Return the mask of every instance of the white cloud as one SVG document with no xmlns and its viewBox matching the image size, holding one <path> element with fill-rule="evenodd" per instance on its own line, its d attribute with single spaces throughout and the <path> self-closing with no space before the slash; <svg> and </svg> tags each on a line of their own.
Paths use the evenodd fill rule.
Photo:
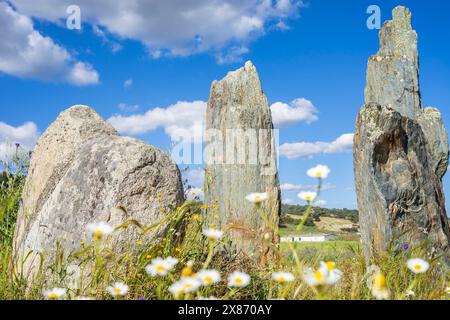
<svg viewBox="0 0 450 320">
<path fill-rule="evenodd" d="M 133 79 L 130 78 L 130 79 L 125 80 L 123 85 L 125 89 L 126 88 L 127 88 L 133 85 Z"/>
<path fill-rule="evenodd" d="M 308 123 L 310 123 L 318 120 L 317 110 L 311 101 L 307 100 L 303 98 L 298 98 L 293 101 L 289 104 L 278 102 L 272 104 L 270 108 L 271 110 L 274 127 L 279 128 L 292 123 L 301 121 L 305 121 Z"/>
<path fill-rule="evenodd" d="M 290 192 L 297 192 L 307 190 L 313 190 L 317 189 L 317 185 L 304 185 L 298 184 L 284 183 L 286 184 L 281 184 L 280 187 L 281 191 Z M 335 186 L 331 184 L 327 183 L 321 185 L 321 191 L 324 191 L 329 190 L 335 188 Z"/>
<path fill-rule="evenodd" d="M 107 32 L 106 32 L 96 25 L 93 26 L 93 31 L 102 41 L 105 45 L 109 46 L 112 52 L 115 53 L 121 51 L 123 48 L 123 46 L 119 43 L 110 39 L 108 36 Z"/>
<path fill-rule="evenodd" d="M 305 188 L 303 185 L 299 185 L 286 183 L 287 184 L 281 184 L 280 188 L 282 192 L 283 191 L 296 192 L 302 190 L 306 189 Z"/>
<path fill-rule="evenodd" d="M 8 158 L 14 153 L 15 149 L 15 144 L 19 144 L 24 150 L 29 151 L 33 149 L 39 137 L 39 132 L 36 124 L 32 122 L 28 122 L 18 127 L 14 127 L 3 122 L 0 122 L 0 159 Z"/>
<path fill-rule="evenodd" d="M 191 200 L 198 199 L 202 201 L 204 200 L 204 191 L 200 188 L 191 188 L 185 191 L 185 195 L 187 200 Z"/>
<path fill-rule="evenodd" d="M 121 111 L 125 113 L 130 113 L 138 111 L 140 108 L 140 106 L 138 105 L 130 105 L 125 103 L 121 103 L 118 105 L 118 109 Z"/>
<path fill-rule="evenodd" d="M 339 137 L 333 142 L 309 142 L 287 143 L 281 145 L 279 151 L 280 155 L 284 156 L 289 159 L 310 158 L 317 155 L 324 154 L 330 154 L 346 152 L 351 152 L 353 145 L 353 138 L 354 134 L 348 133 L 350 134 L 344 134 Z"/>
<path fill-rule="evenodd" d="M 190 102 L 184 101 L 180 101 L 174 104 L 164 108 L 157 107 L 142 114 L 120 115 L 114 115 L 108 119 L 108 122 L 116 128 L 121 134 L 136 135 L 144 134 L 155 130 L 162 127 L 173 141 L 201 142 L 203 138 L 203 131 L 205 127 L 205 122 L 207 103 L 199 100 Z M 288 108 L 287 113 L 293 115 L 288 119 L 279 106 L 284 104 L 280 102 L 273 104 L 271 108 L 275 126 L 281 123 L 291 123 L 297 121 L 312 121 L 317 118 L 311 113 L 315 110 L 314 106 L 306 99 L 297 99 L 290 105 L 285 104 Z M 124 113 L 130 113 L 138 110 L 139 106 L 122 103 L 117 107 Z M 336 148 L 331 145 L 330 148 Z"/>
<path fill-rule="evenodd" d="M 99 74 L 88 64 L 77 61 L 70 55 L 68 51 L 55 43 L 51 38 L 44 36 L 34 29 L 31 19 L 26 16 L 15 11 L 5 2 L 0 2 L 0 72 L 15 76 L 22 78 L 27 78 L 57 82 L 66 82 L 81 86 L 95 84 L 99 82 Z"/>
<path fill-rule="evenodd" d="M 115 115 L 108 119 L 108 122 L 122 134 L 136 135 L 148 133 L 159 128 L 163 128 L 173 141 L 180 141 L 180 140 L 197 142 L 202 141 L 206 107 L 207 103 L 203 101 L 194 101 L 192 102 L 180 101 L 175 104 L 171 105 L 166 108 L 155 108 L 150 110 L 143 114 L 139 114 L 127 116 L 119 115 Z"/>
<path fill-rule="evenodd" d="M 229 49 L 225 52 L 221 52 L 216 55 L 217 62 L 220 64 L 230 64 L 240 62 L 244 61 L 243 60 L 242 56 L 246 54 L 250 51 L 247 47 L 243 46 L 237 46 Z"/>
<path fill-rule="evenodd" d="M 204 184 L 205 171 L 202 169 L 192 169 L 188 171 L 187 172 L 185 175 L 189 185 L 198 187 L 199 186 L 203 186 Z"/>
<path fill-rule="evenodd" d="M 291 199 L 282 199 L 282 204 L 291 205 L 292 205 L 296 203 Z"/>
<path fill-rule="evenodd" d="M 319 207 L 323 207 L 328 205 L 328 202 L 325 200 L 319 200 L 315 201 L 314 205 Z"/>
<path fill-rule="evenodd" d="M 139 40 L 146 46 L 150 54 L 155 57 L 166 55 L 184 56 L 207 51 L 216 52 L 224 51 L 228 48 L 243 46 L 263 35 L 281 22 L 287 27 L 288 20 L 299 17 L 299 11 L 303 3 L 299 0 L 170 0 L 160 1 L 136 0 L 118 0 L 114 1 L 106 0 L 78 0 L 77 4 L 81 9 L 83 22 L 87 22 L 120 38 Z M 66 17 L 65 10 L 74 1 L 70 0 L 42 0 L 38 1 L 20 0 L 12 0 L 19 10 L 23 13 L 54 22 Z"/>
</svg>

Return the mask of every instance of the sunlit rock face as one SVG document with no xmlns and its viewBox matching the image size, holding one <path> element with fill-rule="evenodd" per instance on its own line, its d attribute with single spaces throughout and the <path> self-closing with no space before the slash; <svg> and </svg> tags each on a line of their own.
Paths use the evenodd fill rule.
<svg viewBox="0 0 450 320">
<path fill-rule="evenodd" d="M 144 227 L 160 221 L 182 203 L 184 197 L 180 173 L 175 163 L 161 150 L 132 138 L 122 137 L 91 108 L 83 106 L 75 106 L 63 112 L 49 127 L 41 137 L 34 151 L 23 194 L 22 205 L 19 211 L 14 241 L 14 254 L 24 275 L 34 275 L 39 265 L 40 259 L 44 257 L 44 267 L 54 265 L 58 245 L 66 257 L 75 252 L 79 251 L 92 240 L 86 230 L 87 224 L 105 222 L 115 227 L 131 220 L 137 221 Z M 136 227 L 130 227 L 113 234 L 107 243 L 117 254 L 133 249 L 140 232 Z M 166 225 L 162 224 L 154 231 L 139 239 L 144 243 L 153 241 L 166 232 Z M 68 271 L 74 273 L 73 279 L 78 278 L 80 261 L 76 259 L 69 262 Z"/>
<path fill-rule="evenodd" d="M 214 223 L 226 231 L 236 251 L 259 263 L 263 264 L 275 257 L 274 253 L 279 242 L 277 231 L 281 207 L 279 182 L 276 161 L 275 140 L 271 115 L 267 99 L 264 95 L 256 68 L 251 62 L 247 62 L 244 67 L 230 73 L 222 80 L 213 82 L 208 103 L 206 124 L 207 146 L 207 160 L 205 180 L 205 192 L 209 213 L 219 216 Z M 246 196 L 252 193 L 268 193 L 268 200 L 263 202 L 260 211 L 256 204 L 246 200 Z M 265 223 L 261 214 L 265 215 L 268 223 Z"/>
<path fill-rule="evenodd" d="M 393 19 L 384 23 L 380 33 L 380 51 L 369 59 L 367 71 L 367 83 L 365 93 L 366 104 L 361 108 L 357 118 L 354 142 L 354 162 L 356 186 L 362 238 L 365 253 L 368 258 L 392 248 L 400 248 L 402 243 L 406 243 L 410 246 L 423 245 L 431 255 L 442 255 L 449 261 L 450 231 L 445 206 L 445 201 L 442 186 L 442 178 L 447 171 L 448 161 L 448 137 L 439 111 L 434 108 L 422 108 L 419 86 L 419 62 L 417 46 L 417 35 L 411 25 L 411 13 L 407 8 L 398 7 L 393 10 Z"/>
</svg>

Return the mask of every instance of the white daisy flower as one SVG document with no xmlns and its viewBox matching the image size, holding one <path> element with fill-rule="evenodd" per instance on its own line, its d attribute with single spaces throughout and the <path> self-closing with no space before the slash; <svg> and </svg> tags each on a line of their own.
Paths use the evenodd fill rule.
<svg viewBox="0 0 450 320">
<path fill-rule="evenodd" d="M 409 259 L 407 262 L 407 267 L 413 272 L 417 274 L 427 272 L 429 268 L 429 264 L 428 262 L 418 258 L 412 258 L 414 259 Z"/>
<path fill-rule="evenodd" d="M 310 268 L 305 271 L 303 278 L 306 283 L 310 286 L 312 287 L 319 286 L 327 284 L 327 277 L 328 273 L 326 270 L 320 269 L 316 271 L 315 271 Z"/>
<path fill-rule="evenodd" d="M 447 287 L 446 289 L 446 293 L 449 294 L 450 294 L 450 287 Z"/>
<path fill-rule="evenodd" d="M 272 273 L 272 279 L 277 282 L 282 283 L 290 282 L 294 281 L 295 277 L 292 273 L 284 272 L 276 272 Z"/>
<path fill-rule="evenodd" d="M 174 283 L 168 288 L 169 292 L 173 295 L 175 299 L 177 299 L 184 294 L 184 285 L 181 280 Z"/>
<path fill-rule="evenodd" d="M 243 272 L 236 271 L 229 275 L 228 280 L 228 286 L 231 287 L 245 287 L 249 285 L 251 280 L 250 276 L 247 274 Z"/>
<path fill-rule="evenodd" d="M 314 200 L 317 196 L 317 192 L 305 191 L 303 191 L 298 194 L 298 196 L 299 198 L 307 202 L 310 202 Z"/>
<path fill-rule="evenodd" d="M 371 288 L 372 294 L 376 299 L 380 300 L 384 300 L 389 299 L 390 295 L 390 293 L 388 289 L 386 284 L 386 280 L 385 276 L 381 273 L 376 273 L 372 278 L 371 284 Z"/>
<path fill-rule="evenodd" d="M 183 292 L 186 293 L 190 293 L 195 292 L 200 288 L 201 284 L 201 282 L 195 278 L 193 277 L 185 277 L 180 280 L 180 281 L 183 287 Z"/>
<path fill-rule="evenodd" d="M 110 234 L 114 231 L 114 228 L 110 225 L 109 224 L 104 222 L 99 222 L 101 223 L 92 223 L 87 225 L 86 229 L 89 236 L 90 237 L 95 241 L 99 241 L 100 240 L 105 236 L 109 235 Z"/>
<path fill-rule="evenodd" d="M 158 257 L 160 258 L 153 259 L 151 263 L 145 267 L 146 273 L 154 277 L 157 276 L 166 276 L 170 270 L 172 270 L 174 266 L 178 263 L 178 259 L 170 257 L 169 257 L 165 259 Z"/>
<path fill-rule="evenodd" d="M 199 280 L 200 281 L 202 285 L 207 286 L 214 284 L 220 281 L 221 279 L 220 273 L 216 270 L 202 270 L 195 275 L 195 278 Z"/>
<path fill-rule="evenodd" d="M 203 234 L 211 241 L 215 241 L 220 239 L 223 235 L 223 231 L 212 228 L 207 229 L 203 230 Z"/>
<path fill-rule="evenodd" d="M 66 296 L 66 294 L 67 290 L 63 288 L 55 288 L 51 289 L 45 290 L 44 289 L 43 294 L 46 299 L 53 300 L 57 300 L 62 298 Z"/>
<path fill-rule="evenodd" d="M 308 176 L 314 178 L 320 178 L 324 179 L 327 178 L 330 172 L 330 169 L 325 165 L 317 165 L 317 166 L 308 170 L 307 173 Z"/>
<path fill-rule="evenodd" d="M 246 200 L 247 200 L 250 202 L 257 204 L 259 204 L 267 200 L 268 200 L 268 193 L 252 193 L 246 196 Z"/>
<path fill-rule="evenodd" d="M 107 291 L 114 297 L 119 296 L 123 296 L 127 294 L 129 290 L 129 287 L 125 284 L 121 282 L 117 282 L 107 288 Z"/>
<path fill-rule="evenodd" d="M 334 285 L 338 282 L 339 282 L 342 277 L 342 271 L 336 268 L 336 266 L 335 262 L 331 261 L 325 262 L 321 261 L 323 262 L 320 262 L 320 267 L 326 274 L 326 284 L 329 285 Z"/>
</svg>

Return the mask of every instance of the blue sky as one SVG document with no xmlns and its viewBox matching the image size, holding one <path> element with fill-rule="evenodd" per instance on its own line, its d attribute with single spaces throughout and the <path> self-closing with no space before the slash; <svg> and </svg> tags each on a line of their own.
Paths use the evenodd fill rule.
<svg viewBox="0 0 450 320">
<path fill-rule="evenodd" d="M 241 67 L 246 60 L 252 60 L 257 69 L 270 104 L 281 102 L 293 108 L 292 100 L 303 98 L 311 102 L 317 110 L 318 120 L 311 123 L 300 120 L 281 128 L 280 143 L 311 142 L 321 141 L 330 143 L 343 134 L 353 133 L 357 112 L 364 102 L 365 72 L 368 57 L 378 51 L 378 31 L 366 28 L 366 8 L 373 3 L 380 6 L 383 21 L 391 18 L 391 9 L 400 4 L 410 7 L 413 14 L 413 25 L 419 35 L 420 75 L 423 104 L 440 108 L 446 124 L 450 123 L 450 22 L 450 3 L 440 0 L 418 1 L 334 1 L 310 0 L 300 7 L 298 1 L 281 0 L 279 6 L 274 0 L 268 11 L 255 10 L 257 1 L 252 0 L 239 2 L 230 1 L 225 13 L 231 17 L 222 27 L 218 21 L 197 20 L 199 30 L 186 30 L 188 42 L 181 36 L 185 27 L 173 14 L 180 2 L 175 0 L 168 1 L 158 16 L 152 17 L 153 9 L 149 7 L 142 29 L 151 30 L 146 33 L 140 32 L 140 25 L 123 25 L 128 22 L 120 20 L 114 25 L 115 4 L 103 1 L 105 8 L 97 8 L 88 1 L 79 1 L 82 14 L 82 30 L 68 30 L 61 18 L 66 17 L 63 0 L 56 5 L 50 0 L 41 1 L 39 6 L 23 0 L 11 2 L 15 14 L 0 15 L 0 27 L 8 19 L 31 18 L 33 31 L 51 39 L 52 45 L 66 51 L 66 55 L 55 49 L 54 56 L 43 59 L 33 72 L 22 70 L 31 62 L 18 59 L 22 51 L 12 55 L 6 41 L 19 41 L 22 35 L 17 28 L 10 30 L 14 37 L 6 37 L 7 28 L 0 28 L 1 39 L 7 39 L 0 47 L 0 60 L 7 56 L 14 68 L 0 63 L 0 122 L 4 124 L 4 130 L 18 128 L 28 122 L 33 122 L 41 134 L 62 110 L 76 104 L 90 105 L 106 119 L 119 114 L 128 117 L 134 114 L 140 115 L 157 107 L 164 109 L 179 102 L 207 101 L 211 82 L 224 77 L 227 72 Z M 332 171 L 326 182 L 331 186 L 320 197 L 331 207 L 356 208 L 351 151 L 341 150 L 342 152 L 318 154 L 312 157 L 292 159 L 280 156 L 280 183 L 307 186 L 315 183 L 305 175 L 307 169 L 317 164 L 327 164 Z M 168 149 L 170 144 L 167 128 L 160 124 L 134 136 L 164 149 Z M 296 195 L 301 188 L 293 188 L 297 190 L 283 192 L 283 198 L 300 202 Z M 62 63 L 60 69 L 54 70 L 45 63 L 52 60 Z M 163 13 L 167 15 L 158 26 L 150 23 L 152 18 L 159 19 Z M 198 34 L 198 45 L 190 41 L 191 34 Z M 193 13 L 196 19 L 201 19 L 204 9 Z M 73 70 L 83 71 L 82 78 L 73 76 Z M 445 177 L 445 189 L 450 190 L 450 179 Z M 31 144 L 36 135 L 32 133 L 26 143 Z M 0 138 L 9 136 L 0 127 Z M 124 86 L 126 79 L 132 79 L 132 84 Z M 119 108 L 120 104 L 128 106 L 128 111 Z M 201 0 L 195 0 L 200 9 Z M 23 33 L 30 32 L 25 25 Z"/>
</svg>

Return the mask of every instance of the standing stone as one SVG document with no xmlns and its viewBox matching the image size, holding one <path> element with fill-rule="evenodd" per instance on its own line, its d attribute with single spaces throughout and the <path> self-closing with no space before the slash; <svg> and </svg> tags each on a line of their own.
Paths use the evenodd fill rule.
<svg viewBox="0 0 450 320">
<path fill-rule="evenodd" d="M 33 274 L 39 264 L 40 255 L 44 256 L 44 266 L 52 265 L 58 243 L 66 255 L 82 249 L 82 243 L 91 241 L 85 231 L 89 223 L 106 222 L 115 227 L 133 219 L 145 226 L 156 223 L 180 205 L 184 199 L 180 172 L 175 163 L 161 150 L 132 138 L 122 137 L 94 111 L 87 107 L 77 106 L 64 111 L 41 137 L 32 157 L 30 172 L 26 181 L 22 206 L 19 213 L 14 242 L 15 255 L 19 263 L 31 252 L 22 269 L 25 274 Z M 110 245 L 119 253 L 132 248 L 139 234 L 138 229 L 130 227 L 113 235 Z M 148 242 L 165 230 L 166 225 L 162 225 L 155 231 L 142 238 L 143 243 Z M 67 267 L 77 273 L 79 261 L 75 260 Z"/>
<path fill-rule="evenodd" d="M 359 112 L 356 124 L 356 132 L 354 140 L 354 161 L 355 177 L 362 238 L 366 258 L 385 252 L 390 245 L 399 246 L 403 243 L 413 246 L 421 244 L 425 246 L 430 254 L 442 254 L 447 261 L 450 257 L 450 231 L 446 212 L 442 181 L 448 165 L 448 137 L 438 110 L 433 108 L 422 109 L 419 85 L 419 63 L 417 45 L 417 35 L 411 26 L 411 14 L 408 9 L 400 6 L 393 10 L 393 20 L 385 22 L 380 32 L 380 51 L 369 59 L 367 73 L 367 84 L 365 92 L 366 103 Z"/>
<path fill-rule="evenodd" d="M 219 227 L 223 229 L 230 238 L 238 252 L 242 252 L 253 260 L 263 264 L 273 256 L 274 250 L 278 245 L 280 239 L 273 228 L 278 229 L 280 210 L 280 190 L 276 163 L 275 140 L 270 109 L 262 88 L 256 69 L 251 62 L 247 62 L 244 67 L 228 74 L 223 80 L 213 82 L 207 109 L 206 130 L 207 150 L 206 154 L 214 154 L 207 162 L 205 178 L 205 198 L 211 215 L 219 215 Z M 255 205 L 244 198 L 249 194 L 267 192 L 270 199 L 261 206 L 272 227 L 266 225 Z"/>
</svg>

